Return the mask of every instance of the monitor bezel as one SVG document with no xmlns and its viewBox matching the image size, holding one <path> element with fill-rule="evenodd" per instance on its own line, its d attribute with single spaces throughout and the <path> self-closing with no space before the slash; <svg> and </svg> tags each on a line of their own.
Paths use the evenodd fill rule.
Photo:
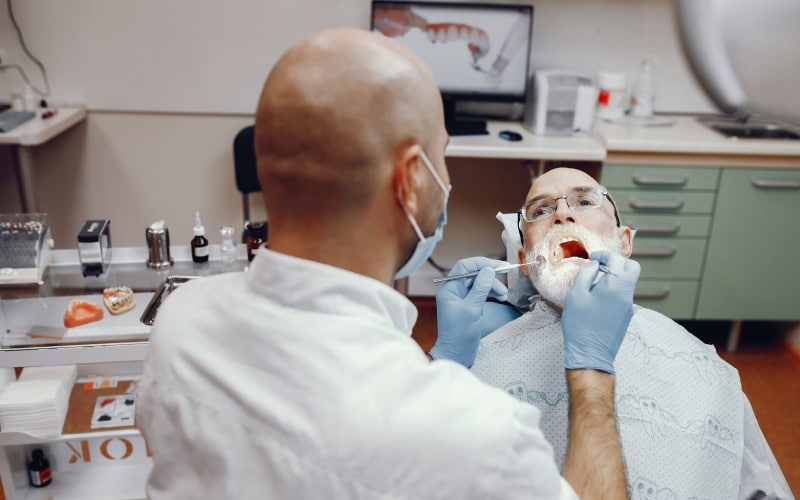
<svg viewBox="0 0 800 500">
<path fill-rule="evenodd" d="M 525 67 L 525 80 L 521 94 L 508 91 L 494 92 L 488 90 L 464 91 L 438 88 L 444 101 L 468 101 L 525 103 L 530 91 L 531 51 L 533 43 L 532 39 L 534 23 L 535 7 L 531 4 L 452 2 L 431 2 L 415 0 L 371 0 L 370 19 L 369 23 L 371 32 L 375 30 L 374 23 L 374 12 L 376 6 L 396 5 L 401 6 L 419 6 L 452 9 L 492 9 L 508 11 L 528 11 L 529 24 L 528 29 L 529 36 L 526 44 Z"/>
</svg>

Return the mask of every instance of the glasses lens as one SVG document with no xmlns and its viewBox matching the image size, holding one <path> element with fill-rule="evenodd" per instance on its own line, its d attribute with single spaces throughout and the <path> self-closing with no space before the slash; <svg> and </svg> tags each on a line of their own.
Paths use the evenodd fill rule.
<svg viewBox="0 0 800 500">
<path fill-rule="evenodd" d="M 596 208 L 602 204 L 603 196 L 602 192 L 595 188 L 581 188 L 567 195 L 566 200 L 569 207 L 576 209 Z"/>
<path fill-rule="evenodd" d="M 524 207 L 523 210 L 524 219 L 528 222 L 534 221 L 548 217 L 554 213 L 556 209 L 556 205 L 554 200 L 550 199 L 551 200 L 541 200 Z"/>
</svg>

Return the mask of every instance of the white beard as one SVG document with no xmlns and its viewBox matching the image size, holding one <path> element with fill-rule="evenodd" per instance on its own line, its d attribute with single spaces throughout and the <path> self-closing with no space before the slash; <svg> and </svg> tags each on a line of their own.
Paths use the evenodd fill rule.
<svg viewBox="0 0 800 500">
<path fill-rule="evenodd" d="M 576 273 L 590 262 L 589 258 L 573 257 L 564 258 L 564 252 L 559 244 L 567 240 L 575 240 L 580 242 L 588 255 L 596 251 L 605 250 L 621 255 L 622 240 L 617 233 L 607 238 L 599 236 L 578 225 L 557 225 L 550 229 L 543 239 L 536 244 L 526 255 L 531 282 L 543 299 L 563 309 L 567 295 L 573 283 Z M 542 265 L 536 265 L 537 259 Z"/>
</svg>

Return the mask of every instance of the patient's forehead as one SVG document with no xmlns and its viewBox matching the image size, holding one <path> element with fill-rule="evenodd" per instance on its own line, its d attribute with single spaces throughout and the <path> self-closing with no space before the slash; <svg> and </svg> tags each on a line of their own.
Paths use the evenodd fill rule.
<svg viewBox="0 0 800 500">
<path fill-rule="evenodd" d="M 569 168 L 558 168 L 546 172 L 534 180 L 526 198 L 526 201 L 538 196 L 561 196 L 566 193 L 571 192 L 574 188 L 585 186 L 600 187 L 599 183 L 592 177 L 588 174 L 580 170 Z"/>
</svg>

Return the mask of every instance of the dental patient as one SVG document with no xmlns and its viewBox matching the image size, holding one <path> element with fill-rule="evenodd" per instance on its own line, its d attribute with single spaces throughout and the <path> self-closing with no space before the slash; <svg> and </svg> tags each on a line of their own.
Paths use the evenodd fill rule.
<svg viewBox="0 0 800 500">
<path fill-rule="evenodd" d="M 742 391 L 737 370 L 718 356 L 712 346 L 704 344 L 678 324 L 660 313 L 634 305 L 634 315 L 614 363 L 616 412 L 630 495 L 634 499 L 679 499 L 792 498 L 788 485 L 756 421 L 753 410 Z M 526 312 L 483 338 L 471 370 L 480 379 L 540 408 L 542 430 L 554 449 L 555 458 L 562 469 L 567 446 L 569 397 L 563 368 L 565 356 L 560 315 L 576 272 L 588 264 L 591 253 L 604 249 L 628 257 L 632 252 L 633 229 L 620 224 L 619 215 L 609 194 L 593 178 L 580 170 L 559 168 L 544 173 L 534 181 L 519 217 L 515 213 L 503 236 L 507 245 L 523 236 L 517 252 L 523 280 L 509 280 L 509 297 L 523 297 Z"/>
</svg>

